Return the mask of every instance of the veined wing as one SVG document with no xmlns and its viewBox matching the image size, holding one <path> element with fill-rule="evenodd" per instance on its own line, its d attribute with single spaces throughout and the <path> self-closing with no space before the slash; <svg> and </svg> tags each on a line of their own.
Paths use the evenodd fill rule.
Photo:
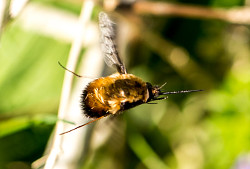
<svg viewBox="0 0 250 169">
<path fill-rule="evenodd" d="M 126 69 L 119 56 L 115 42 L 115 40 L 116 36 L 114 27 L 115 25 L 109 18 L 107 14 L 103 12 L 100 12 L 99 15 L 99 26 L 101 34 L 101 47 L 104 54 L 104 60 L 108 66 L 113 67 L 111 66 L 115 66 L 117 70 L 120 74 L 125 74 L 127 73 Z"/>
</svg>

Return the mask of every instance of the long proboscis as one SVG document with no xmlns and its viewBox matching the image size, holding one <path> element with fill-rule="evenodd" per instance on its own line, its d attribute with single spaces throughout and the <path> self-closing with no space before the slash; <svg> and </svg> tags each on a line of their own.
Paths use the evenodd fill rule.
<svg viewBox="0 0 250 169">
<path fill-rule="evenodd" d="M 175 94 L 186 93 L 195 92 L 204 91 L 202 90 L 183 90 L 181 91 L 175 91 L 165 92 L 161 92 L 160 95 L 162 95 Z"/>
<path fill-rule="evenodd" d="M 62 133 L 60 133 L 60 135 L 64 135 L 65 134 L 73 131 L 80 128 L 92 123 L 99 120 L 105 116 L 100 116 L 102 117 L 99 117 L 89 122 L 76 127 L 72 129 Z"/>
</svg>

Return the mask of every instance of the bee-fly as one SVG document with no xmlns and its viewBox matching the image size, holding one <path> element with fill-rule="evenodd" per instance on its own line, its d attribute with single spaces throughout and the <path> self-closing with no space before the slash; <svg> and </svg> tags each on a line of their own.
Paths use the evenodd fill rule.
<svg viewBox="0 0 250 169">
<path fill-rule="evenodd" d="M 118 114 L 118 113 L 131 108 L 145 103 L 149 103 L 153 101 L 158 100 L 166 99 L 168 97 L 161 97 L 161 96 L 170 94 L 185 93 L 201 91 L 202 90 L 189 90 L 166 92 L 161 91 L 161 87 L 157 86 L 154 86 L 149 83 L 144 81 L 132 74 L 128 74 L 124 65 L 120 58 L 114 41 L 115 41 L 114 25 L 105 12 L 100 12 L 99 17 L 99 26 L 101 34 L 101 47 L 104 54 L 105 61 L 107 65 L 111 67 L 115 66 L 118 72 L 109 76 L 100 78 L 90 82 L 84 90 L 81 96 L 81 107 L 85 115 L 90 118 L 93 118 L 94 120 L 65 132 L 61 133 L 61 135 L 67 133 L 96 121 L 106 116 Z M 64 67 L 60 64 L 63 68 L 77 76 L 82 77 Z"/>
</svg>

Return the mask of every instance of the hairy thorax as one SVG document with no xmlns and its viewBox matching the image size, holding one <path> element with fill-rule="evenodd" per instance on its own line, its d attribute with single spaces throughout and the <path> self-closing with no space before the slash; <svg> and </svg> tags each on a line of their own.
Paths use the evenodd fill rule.
<svg viewBox="0 0 250 169">
<path fill-rule="evenodd" d="M 91 117 L 96 117 L 105 116 L 111 114 L 115 114 L 122 111 L 133 107 L 146 102 L 149 97 L 149 92 L 147 87 L 147 83 L 142 81 L 141 79 L 131 74 L 121 74 L 117 73 L 106 77 L 100 78 L 89 83 L 85 90 L 84 89 L 81 102 L 83 110 L 86 116 Z"/>
</svg>

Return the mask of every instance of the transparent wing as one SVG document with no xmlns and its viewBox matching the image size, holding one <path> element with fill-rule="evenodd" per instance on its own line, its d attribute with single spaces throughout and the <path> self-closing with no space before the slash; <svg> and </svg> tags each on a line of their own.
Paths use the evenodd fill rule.
<svg viewBox="0 0 250 169">
<path fill-rule="evenodd" d="M 115 42 L 116 35 L 114 26 L 116 25 L 111 21 L 106 13 L 102 12 L 100 12 L 99 15 L 99 26 L 101 34 L 101 48 L 104 54 L 104 60 L 108 66 L 113 67 L 111 66 L 115 66 L 118 72 L 122 74 L 127 74 L 126 69 L 119 56 Z"/>
</svg>

